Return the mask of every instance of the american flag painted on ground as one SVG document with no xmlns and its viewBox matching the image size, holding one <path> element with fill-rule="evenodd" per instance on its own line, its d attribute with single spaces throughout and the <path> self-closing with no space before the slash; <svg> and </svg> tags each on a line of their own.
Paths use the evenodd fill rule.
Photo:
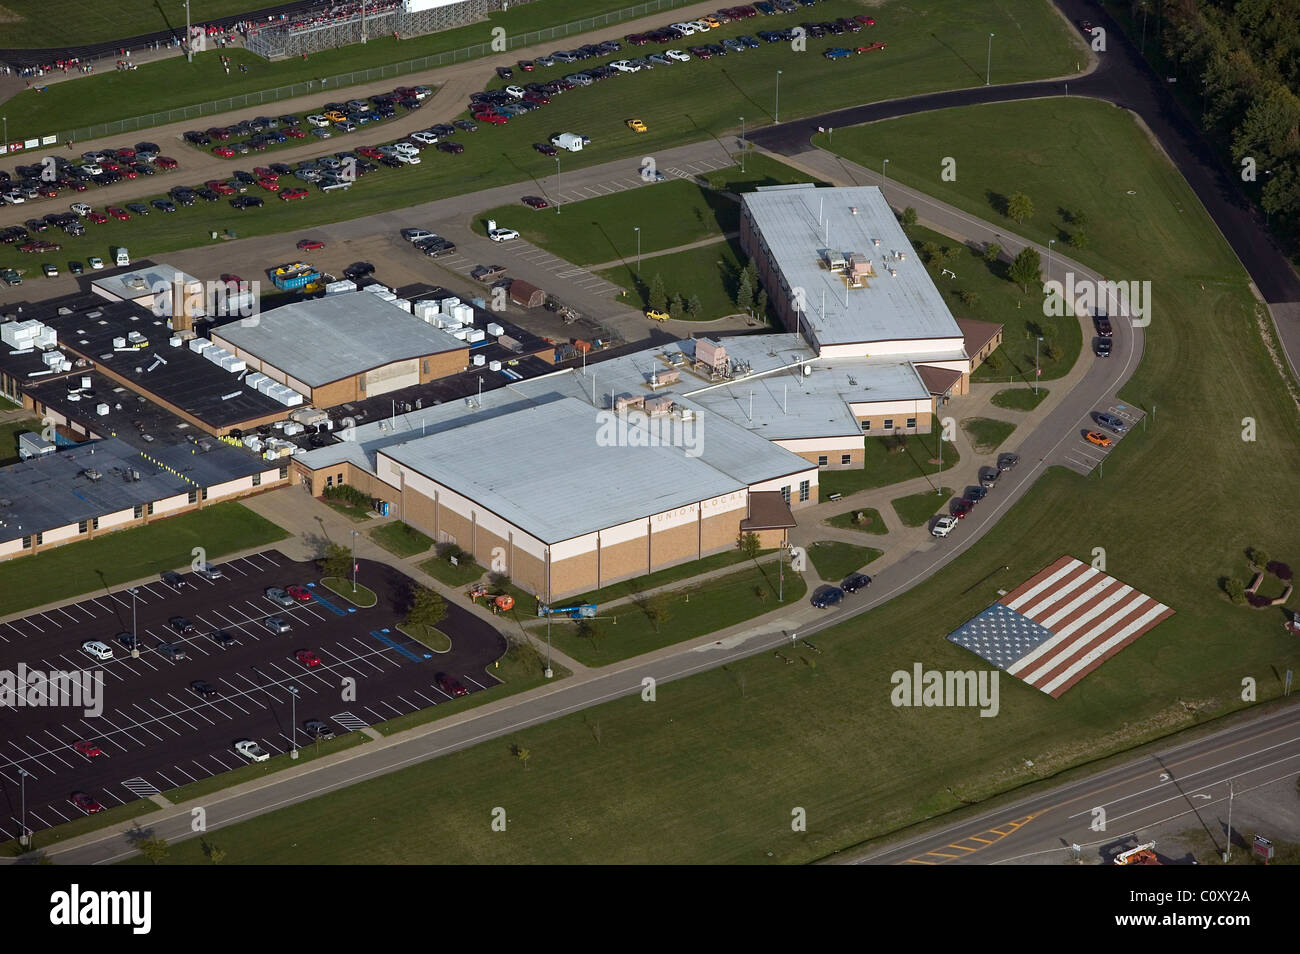
<svg viewBox="0 0 1300 954">
<path fill-rule="evenodd" d="M 1083 562 L 1067 555 L 1054 562 L 948 636 L 954 642 L 1056 699 L 1085 676 L 1174 612 L 1171 608 Z"/>
</svg>

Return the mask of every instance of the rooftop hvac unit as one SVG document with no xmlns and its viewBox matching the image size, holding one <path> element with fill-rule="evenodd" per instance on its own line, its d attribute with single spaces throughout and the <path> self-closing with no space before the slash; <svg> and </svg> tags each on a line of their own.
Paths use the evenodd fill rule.
<svg viewBox="0 0 1300 954">
<path fill-rule="evenodd" d="M 193 353 L 202 353 L 205 349 L 213 344 L 209 339 L 196 337 L 188 341 L 187 346 Z"/>
<path fill-rule="evenodd" d="M 92 387 L 92 381 L 90 376 L 84 376 L 84 374 L 81 378 L 81 382 L 80 386 L 84 389 L 88 389 Z"/>
<path fill-rule="evenodd" d="M 127 336 L 129 342 L 137 344 L 141 343 L 147 340 L 144 334 L 138 331 L 130 331 Z"/>
<path fill-rule="evenodd" d="M 257 389 L 261 381 L 269 380 L 266 376 L 260 372 L 252 372 L 243 378 L 243 383 L 249 387 Z"/>
<path fill-rule="evenodd" d="M 451 296 L 441 300 L 442 310 L 448 311 L 455 306 L 461 304 L 461 299 L 455 296 Z"/>
<path fill-rule="evenodd" d="M 504 328 L 499 324 L 495 322 L 489 322 L 486 327 L 487 334 L 497 337 L 504 333 Z"/>
<path fill-rule="evenodd" d="M 477 354 L 473 356 L 472 362 L 474 366 L 481 367 L 485 365 L 486 361 L 485 355 L 481 354 Z"/>
<path fill-rule="evenodd" d="M 100 416 L 107 416 L 109 412 L 109 405 L 106 403 L 101 403 L 96 406 L 96 414 Z"/>
<path fill-rule="evenodd" d="M 184 339 L 178 335 L 172 335 L 169 340 L 169 346 L 175 348 L 180 347 L 182 344 Z"/>
<path fill-rule="evenodd" d="M 467 340 L 470 330 L 465 328 L 459 328 L 451 332 L 453 336 L 459 340 L 463 341 Z"/>
<path fill-rule="evenodd" d="M 502 366 L 501 361 L 497 360 L 494 360 L 489 363 L 489 370 L 495 372 L 501 370 Z M 484 357 L 480 355 L 475 358 L 481 358 Z"/>
<path fill-rule="evenodd" d="M 324 293 L 328 296 L 343 293 L 356 291 L 358 287 L 354 281 L 346 279 L 326 284 Z"/>
<path fill-rule="evenodd" d="M 125 337 L 119 336 L 113 338 L 113 347 L 116 349 L 122 349 L 126 347 L 127 341 Z"/>
<path fill-rule="evenodd" d="M 486 337 L 486 332 L 482 329 L 468 329 L 468 334 L 465 340 L 470 343 L 475 343 L 484 341 Z"/>
</svg>

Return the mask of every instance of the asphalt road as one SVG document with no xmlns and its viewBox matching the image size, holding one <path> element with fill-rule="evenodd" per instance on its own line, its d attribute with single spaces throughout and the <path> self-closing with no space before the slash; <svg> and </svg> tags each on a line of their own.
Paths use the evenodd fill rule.
<svg viewBox="0 0 1300 954">
<path fill-rule="evenodd" d="M 987 811 L 885 847 L 846 852 L 834 859 L 839 863 L 936 865 L 940 864 L 1061 863 L 1071 858 L 1071 845 L 1079 845 L 1084 861 L 1111 863 L 1115 855 L 1147 838 L 1144 833 L 1181 819 L 1188 829 L 1203 827 L 1221 850 L 1227 845 L 1229 784 L 1237 797 L 1281 779 L 1293 779 L 1300 764 L 1300 708 L 1292 705 L 1178 745 L 1172 746 L 994 810 Z M 1233 844 L 1244 848 L 1239 828 Z"/>
<path fill-rule="evenodd" d="M 226 579 L 211 581 L 187 572 L 179 590 L 158 581 L 139 587 L 134 601 L 127 591 L 108 592 L 0 624 L 0 668 L 13 673 L 22 662 L 31 670 L 93 673 L 103 682 L 101 714 L 88 713 L 83 706 L 2 708 L 0 721 L 0 838 L 16 838 L 22 827 L 19 769 L 27 772 L 25 797 L 28 827 L 36 833 L 85 813 L 68 802 L 69 793 L 82 790 L 107 808 L 229 770 L 246 762 L 231 749 L 235 741 L 252 738 L 273 755 L 312 743 L 301 727 L 307 719 L 327 720 L 338 735 L 450 700 L 436 676 L 446 671 L 472 693 L 496 683 L 486 668 L 506 651 L 505 641 L 491 625 L 454 603 L 440 626 L 453 641 L 448 653 L 434 653 L 396 630 L 410 581 L 390 566 L 360 560 L 359 575 L 380 596 L 376 607 L 359 609 L 315 583 L 317 569 L 272 550 L 220 564 Z M 309 584 L 311 599 L 283 608 L 265 597 L 266 587 Z M 114 647 L 114 659 L 97 662 L 80 649 L 83 642 L 94 639 Z M 134 628 L 142 651 L 135 659 L 116 637 Z M 183 637 L 168 627 L 173 616 L 186 616 L 197 629 Z M 290 632 L 274 635 L 261 624 L 273 614 L 290 623 Z M 161 643 L 181 644 L 187 657 L 173 661 L 157 649 Z M 220 694 L 206 699 L 191 689 L 192 680 L 207 680 Z M 95 742 L 104 754 L 89 758 L 72 747 L 79 740 Z M 321 664 L 309 667 L 295 657 L 302 648 L 317 653 Z M 209 636 L 220 628 L 234 640 L 225 648 Z M 356 688 L 345 695 L 345 681 Z"/>
</svg>

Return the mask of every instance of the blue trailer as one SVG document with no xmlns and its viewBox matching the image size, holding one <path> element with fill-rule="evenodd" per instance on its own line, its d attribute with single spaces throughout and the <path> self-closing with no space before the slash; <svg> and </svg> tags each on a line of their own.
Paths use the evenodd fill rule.
<svg viewBox="0 0 1300 954">
<path fill-rule="evenodd" d="M 588 618 L 595 618 L 597 611 L 597 604 L 582 604 L 571 607 L 551 607 L 546 604 L 540 604 L 537 613 L 538 617 L 561 617 L 573 619 Z"/>
</svg>

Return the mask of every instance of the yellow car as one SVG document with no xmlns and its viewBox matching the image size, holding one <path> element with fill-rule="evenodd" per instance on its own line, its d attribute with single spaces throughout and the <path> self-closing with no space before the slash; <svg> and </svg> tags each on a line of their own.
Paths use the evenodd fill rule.
<svg viewBox="0 0 1300 954">
<path fill-rule="evenodd" d="M 650 309 L 645 312 L 646 317 L 652 320 L 659 321 L 667 321 L 671 317 L 667 313 L 651 309 Z"/>
<path fill-rule="evenodd" d="M 630 119 L 626 121 L 626 125 L 635 132 L 642 133 L 647 132 L 647 126 L 641 119 Z"/>
<path fill-rule="evenodd" d="M 334 123 L 340 123 L 346 121 L 347 117 L 342 113 L 336 110 L 330 110 L 323 113 L 324 117 Z"/>
<path fill-rule="evenodd" d="M 1085 436 L 1087 441 L 1091 444 L 1102 447 L 1110 447 L 1112 443 L 1111 439 L 1100 431 L 1088 431 Z"/>
<path fill-rule="evenodd" d="M 708 15 L 701 18 L 702 21 L 712 28 L 718 28 L 723 25 L 722 21 L 712 15 Z"/>
</svg>

